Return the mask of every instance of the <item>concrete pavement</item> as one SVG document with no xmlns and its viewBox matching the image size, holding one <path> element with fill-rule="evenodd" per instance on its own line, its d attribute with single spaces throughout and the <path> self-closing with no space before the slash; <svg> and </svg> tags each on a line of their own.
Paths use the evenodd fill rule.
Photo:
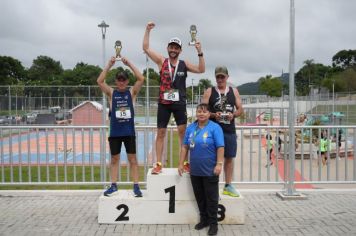
<svg viewBox="0 0 356 236">
<path fill-rule="evenodd" d="M 98 206 L 98 198 L 102 191 L 79 191 L 0 191 L 0 235 L 126 235 L 207 235 L 207 229 L 199 231 L 194 230 L 194 225 L 101 225 L 97 224 Z M 356 235 L 356 189 L 340 189 L 332 191 L 324 190 L 309 190 L 301 191 L 309 198 L 305 200 L 283 201 L 276 196 L 276 190 L 253 190 L 247 189 L 241 191 L 245 198 L 246 210 L 246 223 L 242 225 L 219 225 L 219 235 Z"/>
</svg>

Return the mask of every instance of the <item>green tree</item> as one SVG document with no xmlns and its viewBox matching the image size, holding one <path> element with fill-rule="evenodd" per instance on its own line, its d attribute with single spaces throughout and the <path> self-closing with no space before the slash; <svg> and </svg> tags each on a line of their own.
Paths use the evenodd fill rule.
<svg viewBox="0 0 356 236">
<path fill-rule="evenodd" d="M 198 85 L 202 90 L 206 90 L 208 88 L 212 87 L 212 84 L 210 80 L 208 79 L 200 79 Z"/>
<path fill-rule="evenodd" d="M 87 63 L 79 62 L 81 63 L 77 63 L 75 67 L 73 68 L 73 72 L 74 76 L 73 77 L 74 81 L 70 81 L 71 83 L 67 85 L 97 85 L 96 81 L 98 77 L 101 72 L 101 68 L 99 66 L 89 65 Z"/>
<path fill-rule="evenodd" d="M 356 91 L 356 69 L 350 68 L 347 69 L 341 73 L 341 77 L 342 76 L 346 83 L 346 91 Z"/>
<path fill-rule="evenodd" d="M 152 86 L 158 86 L 160 83 L 160 77 L 159 73 L 156 72 L 153 68 L 149 68 L 148 73 L 149 71 L 149 85 Z M 146 71 L 148 70 L 144 69 L 143 74 L 145 78 L 147 78 Z"/>
<path fill-rule="evenodd" d="M 274 77 L 276 78 L 272 78 L 272 75 L 268 75 L 265 77 L 263 77 L 259 79 L 259 90 L 267 94 L 268 96 L 279 97 L 282 95 L 283 84 L 280 78 Z"/>
<path fill-rule="evenodd" d="M 27 84 L 32 85 L 52 85 L 54 81 L 56 81 L 63 72 L 63 70 L 62 66 L 59 61 L 56 61 L 51 58 L 47 56 L 38 56 L 37 58 L 33 60 L 32 66 L 29 68 L 28 73 L 28 80 Z"/>
<path fill-rule="evenodd" d="M 333 88 L 333 84 L 334 86 L 334 92 L 340 92 L 345 90 L 345 83 L 341 78 L 339 75 L 335 75 L 324 79 L 322 82 L 322 86 L 326 88 L 331 92 L 332 92 Z"/>
<path fill-rule="evenodd" d="M 315 87 L 320 87 L 322 86 L 322 82 L 327 76 L 331 76 L 333 72 L 332 68 L 319 63 L 314 63 L 314 59 L 310 59 L 305 61 L 304 62 L 304 66 L 296 73 L 295 77 L 295 81 L 297 93 L 299 95 L 308 95 L 310 91 L 310 85 L 313 85 Z"/>
<path fill-rule="evenodd" d="M 356 67 L 356 50 L 342 50 L 338 52 L 332 57 L 332 63 L 333 67 L 344 70 L 350 67 Z"/>
<path fill-rule="evenodd" d="M 26 73 L 25 69 L 22 65 L 20 61 L 11 57 L 5 56 L 0 56 L 0 85 L 11 85 L 18 84 L 19 82 L 24 80 Z"/>
</svg>

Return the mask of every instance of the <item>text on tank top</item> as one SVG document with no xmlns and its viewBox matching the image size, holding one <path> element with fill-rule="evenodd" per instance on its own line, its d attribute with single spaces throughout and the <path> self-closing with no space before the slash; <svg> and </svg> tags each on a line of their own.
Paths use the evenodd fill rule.
<svg viewBox="0 0 356 236">
<path fill-rule="evenodd" d="M 135 136 L 134 119 L 134 111 L 132 97 L 130 91 L 126 90 L 125 92 L 120 92 L 114 89 L 112 97 L 112 107 L 110 121 L 110 137 L 133 136 Z"/>
<path fill-rule="evenodd" d="M 211 88 L 211 94 L 209 100 L 209 104 L 210 110 L 212 113 L 221 112 L 227 113 L 228 112 L 232 113 L 235 111 L 236 103 L 236 99 L 232 87 L 227 87 L 228 91 L 224 93 L 218 93 L 216 88 L 212 87 L 214 88 Z M 222 127 L 224 133 L 232 133 L 236 132 L 235 123 L 235 119 L 231 120 L 229 124 L 222 123 L 213 118 L 210 119 L 217 123 Z"/>
</svg>

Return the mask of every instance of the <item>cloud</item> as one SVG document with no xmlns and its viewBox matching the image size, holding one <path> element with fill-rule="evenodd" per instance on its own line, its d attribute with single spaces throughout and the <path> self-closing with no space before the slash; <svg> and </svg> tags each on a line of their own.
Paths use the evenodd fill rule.
<svg viewBox="0 0 356 236">
<path fill-rule="evenodd" d="M 190 79 L 213 78 L 214 66 L 222 64 L 228 66 L 231 76 L 231 82 L 238 84 L 255 81 L 260 77 L 268 74 L 277 75 L 288 70 L 289 50 L 289 1 L 285 0 L 244 0 L 234 1 L 224 0 L 216 1 L 212 0 L 200 1 L 184 0 L 169 2 L 163 0 L 137 1 L 93 0 L 79 1 L 61 0 L 1 0 L 0 5 L 0 54 L 11 56 L 20 60 L 26 67 L 30 67 L 33 59 L 40 55 L 46 55 L 60 61 L 64 68 L 73 68 L 78 61 L 96 65 L 102 65 L 102 45 L 100 29 L 96 26 L 103 20 L 111 26 L 107 29 L 106 46 L 106 54 L 107 58 L 114 54 L 114 42 L 119 39 L 123 44 L 122 54 L 128 57 L 141 69 L 145 69 L 145 57 L 142 51 L 142 39 L 146 23 L 151 20 L 156 23 L 156 28 L 152 31 L 150 44 L 157 52 L 167 55 L 166 48 L 168 39 L 174 36 L 180 37 L 184 43 L 182 58 L 197 64 L 198 60 L 195 49 L 187 45 L 190 39 L 189 28 L 190 24 L 196 24 L 198 29 L 198 38 L 202 43 L 207 69 L 203 75 L 189 74 Z M 339 50 L 355 48 L 356 31 L 354 29 L 356 1 L 313 0 L 299 0 L 295 2 L 296 12 L 296 71 L 300 68 L 306 59 L 313 59 L 317 62 L 330 65 L 332 56 Z M 151 61 L 149 65 L 157 70 L 156 66 Z"/>
</svg>

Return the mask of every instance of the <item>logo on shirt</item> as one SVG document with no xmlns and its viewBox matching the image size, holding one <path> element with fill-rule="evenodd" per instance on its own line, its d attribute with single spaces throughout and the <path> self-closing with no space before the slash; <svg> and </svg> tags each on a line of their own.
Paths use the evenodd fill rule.
<svg viewBox="0 0 356 236">
<path fill-rule="evenodd" d="M 208 137 L 208 132 L 206 131 L 203 135 L 203 140 L 205 144 Z"/>
<path fill-rule="evenodd" d="M 184 76 L 184 72 L 177 72 L 177 75 L 180 76 Z"/>
</svg>

